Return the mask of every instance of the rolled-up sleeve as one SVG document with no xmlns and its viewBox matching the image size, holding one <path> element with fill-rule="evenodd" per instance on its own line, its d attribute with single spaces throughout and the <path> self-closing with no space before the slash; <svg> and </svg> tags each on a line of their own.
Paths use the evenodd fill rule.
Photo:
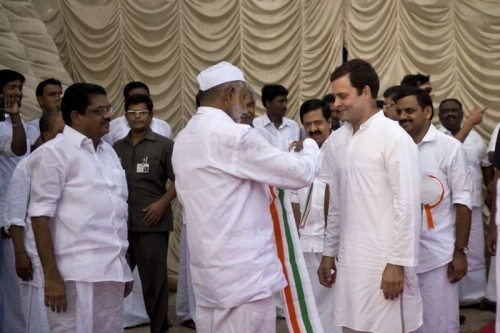
<svg viewBox="0 0 500 333">
<path fill-rule="evenodd" d="M 66 173 L 67 172 L 65 164 L 61 157 L 53 150 L 46 147 L 41 147 L 38 149 L 42 149 L 40 161 L 38 165 L 34 170 L 31 186 L 31 195 L 28 213 L 30 216 L 37 217 L 42 216 L 53 217 L 55 213 L 58 201 L 65 185 Z"/>
</svg>

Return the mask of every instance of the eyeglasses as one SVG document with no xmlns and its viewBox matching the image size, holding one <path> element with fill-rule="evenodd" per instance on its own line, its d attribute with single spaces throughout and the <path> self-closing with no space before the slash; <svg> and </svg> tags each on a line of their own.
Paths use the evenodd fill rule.
<svg viewBox="0 0 500 333">
<path fill-rule="evenodd" d="M 396 106 L 396 104 L 394 103 L 392 104 L 384 104 L 383 107 L 384 110 L 388 109 L 394 106 Z"/>
<path fill-rule="evenodd" d="M 101 107 L 91 110 L 87 110 L 89 111 L 95 115 L 101 117 L 106 115 L 107 114 L 111 113 L 113 111 L 113 107 L 111 105 L 107 107 Z"/>
<path fill-rule="evenodd" d="M 128 110 L 126 111 L 127 115 L 133 116 L 131 115 L 140 115 L 140 116 L 144 115 L 149 114 L 149 110 Z"/>
</svg>

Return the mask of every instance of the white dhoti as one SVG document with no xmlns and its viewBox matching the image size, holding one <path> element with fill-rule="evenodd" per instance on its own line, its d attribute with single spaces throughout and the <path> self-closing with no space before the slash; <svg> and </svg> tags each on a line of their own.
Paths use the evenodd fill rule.
<svg viewBox="0 0 500 333">
<path fill-rule="evenodd" d="M 86 333 L 100 332 L 113 333 L 123 333 L 123 304 L 124 282 L 98 282 L 94 283 L 67 281 L 65 282 L 67 305 L 67 311 L 59 313 L 53 312 L 47 307 L 47 315 L 50 328 L 52 333 L 61 333 L 65 332 Z"/>
<path fill-rule="evenodd" d="M 244 304 L 238 307 L 225 309 L 226 308 L 210 308 L 201 306 L 197 304 L 196 313 L 196 333 L 239 333 L 243 332 L 248 333 L 276 333 L 276 328 L 275 295 L 259 300 Z"/>
<path fill-rule="evenodd" d="M 469 238 L 469 253 L 467 254 L 468 268 L 467 274 L 459 283 L 459 297 L 460 303 L 464 305 L 474 303 L 478 303 L 485 296 L 486 278 L 485 255 L 484 235 L 482 215 L 481 207 L 473 207 L 471 219 L 471 228 Z"/>
<path fill-rule="evenodd" d="M 492 256 L 490 259 L 489 269 L 486 287 L 485 290 L 485 298 L 489 300 L 489 301 L 496 302 L 497 298 L 496 291 L 496 256 Z"/>
<path fill-rule="evenodd" d="M 358 267 L 344 265 L 337 261 L 337 278 L 333 287 L 335 300 L 333 307 L 333 321 L 334 325 L 345 327 L 355 331 L 380 333 L 395 332 L 409 332 L 418 328 L 422 323 L 422 301 L 418 287 L 417 277 L 414 268 L 405 267 L 404 293 L 396 300 L 386 300 L 380 286 L 384 267 L 379 267 L 366 265 Z"/>
<path fill-rule="evenodd" d="M 321 261 L 322 253 L 303 252 L 305 262 L 311 282 L 313 292 L 324 333 L 341 333 L 342 331 L 341 327 L 332 325 L 332 315 L 334 299 L 333 289 L 322 286 L 319 282 L 317 271 Z"/>
<path fill-rule="evenodd" d="M 26 323 L 26 333 L 50 333 L 50 330 L 47 317 L 47 313 L 44 301 L 44 288 L 38 287 L 25 283 L 21 283 L 20 289 L 22 309 Z"/>
<path fill-rule="evenodd" d="M 3 246 L 2 278 L 3 290 L 4 317 L 3 328 L 3 332 L 24 332 L 26 327 L 21 304 L 20 284 L 20 280 L 16 273 L 15 264 L 15 258 L 13 245 L 11 239 L 3 239 Z"/>
<path fill-rule="evenodd" d="M 418 280 L 423 302 L 423 324 L 416 332 L 420 333 L 455 332 L 459 332 L 460 327 L 459 320 L 458 283 L 450 283 L 447 276 L 447 269 L 448 265 L 446 265 L 436 268 L 427 272 L 418 274 Z"/>
</svg>

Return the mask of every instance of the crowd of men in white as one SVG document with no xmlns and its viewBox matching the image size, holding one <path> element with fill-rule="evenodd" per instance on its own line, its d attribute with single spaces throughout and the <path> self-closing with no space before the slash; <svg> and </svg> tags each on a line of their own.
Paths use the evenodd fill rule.
<svg viewBox="0 0 500 333">
<path fill-rule="evenodd" d="M 374 68 L 367 62 L 355 58 L 338 67 L 330 76 L 332 94 L 304 101 L 299 109 L 302 128 L 286 116 L 288 90 L 275 83 L 262 88 L 262 103 L 267 113 L 255 119 L 255 94 L 240 69 L 224 61 L 198 74 L 197 112 L 174 140 L 170 125 L 155 116 L 147 84 L 131 81 L 124 89 L 125 114 L 111 121 L 111 106 L 102 87 L 85 83 L 73 84 L 63 92 L 61 82 L 51 78 L 40 83 L 35 93 L 43 115 L 27 124 L 20 115 L 24 77 L 18 72 L 0 69 L 0 90 L 5 118 L 0 124 L 0 211 L 2 215 L 0 331 L 10 332 L 119 332 L 134 323 L 135 308 L 122 299 L 140 284 L 143 292 L 124 300 L 144 307 L 153 332 L 169 331 L 166 256 L 169 233 L 172 229 L 171 201 L 177 196 L 182 207 L 183 220 L 176 311 L 181 324 L 201 332 L 276 332 L 276 318 L 284 316 L 277 294 L 286 283 L 275 249 L 269 205 L 269 184 L 289 191 L 301 246 L 324 332 L 460 332 L 459 305 L 493 309 L 496 301 L 495 263 L 492 259 L 487 280 L 483 215 L 491 213 L 488 248 L 494 256 L 496 243 L 495 200 L 500 156 L 494 157 L 499 125 L 495 129 L 488 148 L 473 126 L 480 124 L 485 109 L 474 108 L 465 119 L 461 102 L 454 98 L 443 99 L 437 112 L 441 125 L 437 128 L 431 122 L 435 113 L 429 75 L 406 75 L 400 85 L 385 90 L 383 105 L 376 105 L 380 82 Z M 140 273 L 131 276 L 136 264 Z"/>
</svg>

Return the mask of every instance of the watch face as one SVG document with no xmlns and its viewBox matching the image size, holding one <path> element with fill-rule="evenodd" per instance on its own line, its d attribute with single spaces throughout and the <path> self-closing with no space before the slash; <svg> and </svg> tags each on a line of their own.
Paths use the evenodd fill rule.
<svg viewBox="0 0 500 333">
<path fill-rule="evenodd" d="M 468 254 L 469 250 L 469 248 L 468 247 L 464 247 L 463 249 L 463 253 L 466 254 Z"/>
</svg>

